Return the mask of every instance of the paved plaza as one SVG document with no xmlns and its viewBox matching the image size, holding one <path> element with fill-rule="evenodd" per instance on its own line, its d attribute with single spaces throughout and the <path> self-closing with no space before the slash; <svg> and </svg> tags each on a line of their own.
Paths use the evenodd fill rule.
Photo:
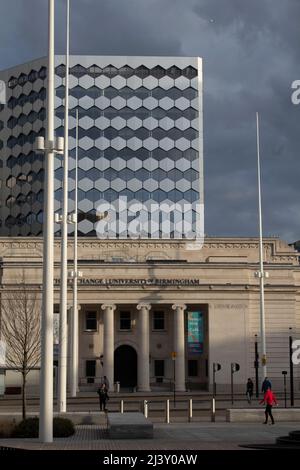
<svg viewBox="0 0 300 470">
<path fill-rule="evenodd" d="M 131 440 L 127 439 L 117 440 L 108 439 L 105 426 L 99 426 L 85 425 L 76 427 L 76 433 L 68 438 L 56 438 L 52 444 L 41 443 L 36 439 L 0 439 L 0 447 L 9 447 L 34 450 L 99 450 L 104 451 L 109 450 L 113 451 L 124 450 L 237 450 L 244 450 L 240 445 L 255 444 L 274 444 L 277 437 L 286 435 L 293 430 L 299 430 L 300 426 L 296 423 L 281 423 L 274 426 L 270 425 L 257 424 L 213 423 L 184 423 L 164 424 L 158 423 L 154 425 L 154 439 L 139 439 Z"/>
</svg>

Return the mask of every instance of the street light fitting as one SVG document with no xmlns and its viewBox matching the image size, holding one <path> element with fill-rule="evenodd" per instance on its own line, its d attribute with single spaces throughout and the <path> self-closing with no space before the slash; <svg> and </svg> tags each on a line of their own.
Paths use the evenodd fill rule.
<svg viewBox="0 0 300 470">
<path fill-rule="evenodd" d="M 61 223 L 62 221 L 62 215 L 57 213 L 56 212 L 54 217 L 55 223 Z"/>
<path fill-rule="evenodd" d="M 45 150 L 45 140 L 43 136 L 40 136 L 36 138 L 35 144 L 34 148 L 36 152 L 44 152 Z"/>
<path fill-rule="evenodd" d="M 64 152 L 64 138 L 62 137 L 58 137 L 53 140 L 55 141 L 49 140 L 44 140 L 46 139 L 42 136 L 38 136 L 35 141 L 35 147 L 34 145 L 35 150 L 39 153 L 48 152 L 52 153 L 53 152 L 57 154 L 63 154 Z"/>
<path fill-rule="evenodd" d="M 56 153 L 63 154 L 64 150 L 64 138 L 62 137 L 57 137 L 55 141 Z"/>
<path fill-rule="evenodd" d="M 77 220 L 77 214 L 75 213 L 71 213 L 73 214 L 69 214 L 68 217 L 68 223 L 72 224 L 76 224 Z"/>
</svg>

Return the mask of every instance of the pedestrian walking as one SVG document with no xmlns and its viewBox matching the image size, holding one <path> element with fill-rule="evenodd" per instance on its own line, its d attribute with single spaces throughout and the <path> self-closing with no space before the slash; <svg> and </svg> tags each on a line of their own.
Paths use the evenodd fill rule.
<svg viewBox="0 0 300 470">
<path fill-rule="evenodd" d="M 251 378 L 248 378 L 248 380 L 246 386 L 246 394 L 248 403 L 251 404 L 251 400 L 252 400 L 254 386 L 253 382 Z"/>
<path fill-rule="evenodd" d="M 268 420 L 269 415 L 271 419 L 271 423 L 274 425 L 275 424 L 274 419 L 272 413 L 272 408 L 273 404 L 278 405 L 275 395 L 271 390 L 269 387 L 265 393 L 264 398 L 258 403 L 260 404 L 264 404 L 266 405 L 265 412 L 265 422 L 264 420 L 263 424 L 268 424 Z"/>
<path fill-rule="evenodd" d="M 101 384 L 97 391 L 98 395 L 99 395 L 100 411 L 107 411 L 106 407 L 106 403 L 109 398 L 108 396 L 107 389 L 104 383 L 102 384 Z"/>
<path fill-rule="evenodd" d="M 265 376 L 265 378 L 262 384 L 262 390 L 261 390 L 264 394 L 269 389 L 267 388 L 272 389 L 272 386 L 270 381 L 267 376 L 266 378 Z"/>
</svg>

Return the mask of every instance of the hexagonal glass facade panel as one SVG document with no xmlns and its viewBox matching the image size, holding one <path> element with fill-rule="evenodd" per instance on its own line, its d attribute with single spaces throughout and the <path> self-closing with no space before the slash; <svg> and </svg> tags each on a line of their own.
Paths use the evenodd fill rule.
<svg viewBox="0 0 300 470">
<path fill-rule="evenodd" d="M 142 146 L 142 141 L 139 139 L 135 137 L 133 137 L 127 141 L 127 145 L 130 149 L 135 150 L 137 150 L 141 148 Z"/>
<path fill-rule="evenodd" d="M 86 178 L 82 178 L 84 179 L 79 180 L 78 185 L 79 189 L 82 189 L 84 191 L 88 191 L 93 187 L 93 183 L 90 179 Z"/>
<path fill-rule="evenodd" d="M 159 127 L 167 131 L 173 127 L 174 127 L 174 123 L 173 119 L 171 119 L 167 116 L 163 118 L 159 121 Z"/>
<path fill-rule="evenodd" d="M 163 76 L 159 81 L 159 87 L 163 88 L 164 90 L 168 90 L 174 86 L 174 80 L 168 76 Z"/>
<path fill-rule="evenodd" d="M 147 97 L 143 102 L 143 106 L 147 109 L 152 110 L 158 106 L 158 100 L 152 97 Z"/>
<path fill-rule="evenodd" d="M 135 96 L 133 96 L 127 100 L 127 106 L 132 109 L 135 110 L 141 107 L 142 105 L 142 100 L 139 98 Z"/>
<path fill-rule="evenodd" d="M 86 150 L 90 149 L 93 145 L 94 144 L 93 140 L 88 137 L 85 137 L 79 140 L 79 145 L 82 149 Z"/>
<path fill-rule="evenodd" d="M 111 126 L 116 129 L 118 130 L 123 129 L 126 125 L 126 120 L 118 116 L 111 120 Z"/>
<path fill-rule="evenodd" d="M 95 100 L 95 106 L 101 110 L 103 110 L 110 106 L 110 101 L 107 97 L 103 96 L 101 96 Z"/>
<path fill-rule="evenodd" d="M 88 129 L 92 127 L 94 124 L 94 120 L 87 116 L 85 116 L 81 118 L 79 122 L 79 126 L 84 129 Z"/>
<path fill-rule="evenodd" d="M 174 146 L 174 141 L 167 137 L 165 137 L 159 141 L 159 147 L 167 151 L 171 150 Z"/>
<path fill-rule="evenodd" d="M 149 137 L 143 141 L 143 147 L 150 151 L 152 151 L 156 148 L 158 147 L 158 141 L 152 137 Z"/>
<path fill-rule="evenodd" d="M 139 129 L 143 124 L 142 120 L 136 117 L 132 117 L 127 120 L 127 126 L 132 129 L 135 130 Z"/>
<path fill-rule="evenodd" d="M 146 89 L 151 90 L 156 89 L 154 88 L 158 87 L 158 80 L 152 76 L 149 76 L 143 80 L 143 85 Z"/>
<path fill-rule="evenodd" d="M 159 105 L 162 109 L 167 110 L 171 109 L 174 105 L 174 100 L 168 97 L 164 97 L 159 101 Z"/>
<path fill-rule="evenodd" d="M 98 117 L 95 122 L 96 127 L 97 127 L 101 130 L 103 130 L 110 126 L 110 120 L 103 116 L 99 117 Z"/>
<path fill-rule="evenodd" d="M 111 100 L 111 106 L 116 109 L 119 110 L 125 107 L 126 105 L 126 100 L 120 96 L 117 96 Z"/>
<path fill-rule="evenodd" d="M 71 56 L 70 77 L 70 135 L 69 139 L 70 161 L 70 173 L 69 184 L 70 204 L 73 204 L 75 180 L 75 109 L 79 115 L 79 160 L 78 164 L 79 186 L 79 209 L 82 214 L 91 214 L 99 200 L 115 201 L 120 195 L 126 195 L 129 201 L 145 202 L 152 201 L 159 203 L 185 201 L 195 202 L 202 190 L 202 184 L 198 174 L 201 169 L 201 137 L 202 125 L 201 82 L 198 78 L 197 59 L 148 58 L 104 58 L 95 56 L 91 59 Z M 43 156 L 35 153 L 33 146 L 37 136 L 45 136 L 47 84 L 46 63 L 35 71 L 34 64 L 25 64 L 24 73 L 10 71 L 10 82 L 13 95 L 9 98 L 4 121 L 0 121 L 0 146 L 7 145 L 6 172 L 2 187 L 4 205 L 0 209 L 4 235 L 41 234 L 43 221 L 43 187 L 44 183 Z M 55 67 L 56 106 L 55 127 L 57 136 L 64 136 L 64 58 L 57 56 Z M 60 157 L 55 157 L 55 211 L 61 213 L 63 171 Z M 94 221 L 82 218 L 78 226 L 79 235 L 95 234 Z M 55 230 L 58 235 L 60 228 L 57 224 Z M 158 237 L 162 228 L 157 226 Z"/>
<path fill-rule="evenodd" d="M 87 171 L 94 166 L 94 161 L 87 157 L 83 157 L 85 158 L 80 159 L 78 163 L 79 168 L 83 169 L 83 170 Z"/>
</svg>

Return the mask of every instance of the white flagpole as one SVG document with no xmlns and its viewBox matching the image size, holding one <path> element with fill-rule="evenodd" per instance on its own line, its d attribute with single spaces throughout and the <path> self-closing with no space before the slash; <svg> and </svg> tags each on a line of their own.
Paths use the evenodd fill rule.
<svg viewBox="0 0 300 470">
<path fill-rule="evenodd" d="M 76 110 L 76 143 L 75 166 L 75 198 L 74 221 L 74 261 L 73 284 L 73 304 L 72 313 L 71 336 L 71 349 L 72 347 L 71 356 L 71 382 L 70 391 L 72 397 L 76 397 L 78 389 L 78 315 L 77 292 L 77 283 L 78 273 L 77 260 L 78 256 L 77 249 L 77 240 L 78 222 L 77 218 L 78 208 L 78 110 Z"/>
<path fill-rule="evenodd" d="M 266 344 L 265 325 L 264 290 L 264 278 L 268 274 L 264 271 L 263 260 L 263 249 L 262 226 L 262 218 L 261 195 L 261 182 L 260 159 L 260 138 L 259 119 L 259 115 L 260 114 L 256 113 L 256 120 L 257 142 L 257 166 L 258 188 L 258 201 L 259 223 L 259 254 L 260 272 L 259 270 L 258 275 L 260 282 L 260 325 L 261 347 L 261 376 L 262 382 L 267 375 L 267 367 Z"/>
</svg>

